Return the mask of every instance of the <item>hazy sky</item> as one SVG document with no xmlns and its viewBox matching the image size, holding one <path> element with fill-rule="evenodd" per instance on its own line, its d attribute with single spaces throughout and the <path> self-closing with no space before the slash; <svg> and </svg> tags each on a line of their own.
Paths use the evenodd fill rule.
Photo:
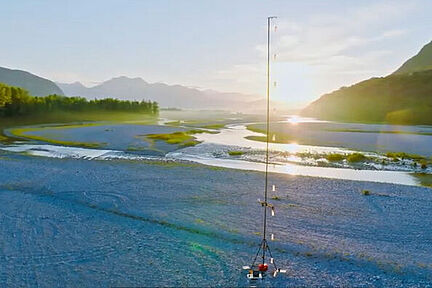
<svg viewBox="0 0 432 288">
<path fill-rule="evenodd" d="M 273 68 L 274 79 L 278 84 L 273 94 L 276 99 L 295 104 L 308 102 L 329 91 L 375 76 L 383 76 L 390 73 L 432 39 L 432 1 L 332 1 L 196 0 L 77 1 L 41 1 L 1 1 L 0 24 L 0 66 L 26 70 L 59 82 L 69 82 L 80 81 L 89 85 L 117 76 L 141 77 L 150 82 L 161 82 L 221 90 L 263 95 L 265 91 L 265 64 L 266 16 L 277 15 L 277 31 L 274 35 L 274 51 L 277 55 Z"/>
</svg>

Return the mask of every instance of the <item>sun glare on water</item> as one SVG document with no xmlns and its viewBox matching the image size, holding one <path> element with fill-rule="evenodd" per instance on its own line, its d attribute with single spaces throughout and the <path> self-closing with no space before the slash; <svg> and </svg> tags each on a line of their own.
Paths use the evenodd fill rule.
<svg viewBox="0 0 432 288">
<path fill-rule="evenodd" d="M 288 123 L 294 125 L 296 125 L 300 123 L 325 123 L 329 122 L 329 121 L 314 119 L 316 118 L 302 117 L 298 115 L 286 115 L 287 119 L 280 122 Z"/>
<path fill-rule="evenodd" d="M 300 117 L 299 117 L 295 115 L 291 116 L 287 119 L 287 122 L 291 124 L 292 125 L 296 125 L 301 122 L 301 121 Z"/>
</svg>

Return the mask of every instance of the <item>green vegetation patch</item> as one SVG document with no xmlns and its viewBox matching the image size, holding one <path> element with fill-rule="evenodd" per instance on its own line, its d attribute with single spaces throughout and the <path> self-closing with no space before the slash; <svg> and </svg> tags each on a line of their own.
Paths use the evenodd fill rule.
<svg viewBox="0 0 432 288">
<path fill-rule="evenodd" d="M 255 124 L 249 124 L 251 125 L 247 125 L 246 128 L 251 131 L 254 132 L 258 133 L 267 134 L 266 130 L 262 129 L 256 126 L 258 125 Z"/>
<path fill-rule="evenodd" d="M 157 134 L 149 134 L 146 136 L 150 139 L 156 140 L 160 140 L 164 141 L 169 144 L 180 144 L 194 139 L 194 137 L 184 132 L 173 132 L 175 133 Z"/>
<path fill-rule="evenodd" d="M 270 132 L 271 134 L 269 140 L 270 143 L 287 144 L 297 141 L 293 137 L 285 133 L 277 132 Z M 260 133 L 266 135 L 267 135 L 267 133 L 265 129 L 258 128 L 256 124 L 251 124 L 246 126 L 247 129 L 253 132 Z M 267 142 L 267 136 L 246 136 L 245 138 L 249 140 L 264 142 Z"/>
<path fill-rule="evenodd" d="M 297 157 L 304 158 L 309 158 L 317 160 L 323 157 L 322 156 L 322 155 L 318 153 L 304 152 L 299 152 L 295 154 Z"/>
<path fill-rule="evenodd" d="M 325 157 L 328 161 L 333 162 L 337 162 L 342 161 L 346 159 L 349 163 L 363 162 L 369 159 L 362 153 L 359 153 L 355 152 L 357 153 L 348 154 L 348 155 L 336 153 L 333 153 L 325 155 Z"/>
<path fill-rule="evenodd" d="M 404 160 L 404 159 L 419 160 L 425 159 L 426 158 L 420 155 L 413 154 L 409 154 L 404 152 L 388 152 L 387 154 L 386 152 L 386 157 L 395 159 L 399 159 L 397 158 Z"/>
<path fill-rule="evenodd" d="M 195 140 L 191 140 L 186 142 L 185 142 L 181 144 L 181 146 L 186 147 L 191 147 L 201 143 L 200 141 Z"/>
<path fill-rule="evenodd" d="M 428 162 L 426 160 L 422 160 L 420 163 L 421 167 L 421 169 L 426 169 L 428 166 Z"/>
<path fill-rule="evenodd" d="M 325 158 L 329 161 L 332 162 L 336 162 L 344 160 L 346 157 L 345 155 L 337 153 L 330 153 L 332 154 L 327 154 Z"/>
<path fill-rule="evenodd" d="M 371 192 L 368 190 L 363 190 L 361 191 L 362 195 L 367 196 L 371 195 Z"/>
<path fill-rule="evenodd" d="M 209 129 L 215 129 L 213 130 L 223 129 L 225 126 L 225 124 L 208 124 L 210 125 L 206 125 L 200 126 L 200 128 Z"/>
<path fill-rule="evenodd" d="M 360 153 L 351 153 L 353 154 L 349 154 L 346 159 L 347 159 L 348 162 L 354 163 L 358 162 L 362 162 L 368 159 L 367 158 L 365 155 L 364 155 Z"/>
<path fill-rule="evenodd" d="M 163 153 L 163 151 L 155 148 L 156 147 L 150 146 L 152 147 L 133 146 L 129 146 L 126 151 L 135 152 L 152 151 L 159 152 Z"/>
<path fill-rule="evenodd" d="M 166 122 L 165 125 L 169 126 L 173 126 L 178 127 L 183 125 L 184 126 L 190 126 L 199 128 L 204 129 L 208 129 L 217 130 L 221 129 L 225 127 L 225 124 L 207 124 L 194 120 L 188 120 L 184 121 L 176 120 L 178 121 L 174 121 Z"/>
<path fill-rule="evenodd" d="M 212 134 L 216 134 L 220 133 L 218 131 L 214 131 L 199 129 L 191 129 L 193 130 L 189 130 L 185 133 L 192 134 L 198 134 L 205 133 Z"/>
<path fill-rule="evenodd" d="M 271 138 L 269 139 L 269 143 L 285 144 L 289 144 L 295 142 L 294 138 L 292 138 L 288 136 L 280 134 L 278 135 L 280 136 L 275 136 L 275 139 Z M 252 141 L 267 142 L 267 136 L 246 136 L 245 139 L 252 140 Z"/>
<path fill-rule="evenodd" d="M 139 147 L 133 146 L 129 146 L 127 149 L 127 151 L 144 151 L 148 149 L 145 147 Z"/>
<path fill-rule="evenodd" d="M 181 125 L 183 123 L 180 121 L 169 121 L 171 122 L 166 122 L 165 125 L 170 126 L 176 126 L 176 127 Z"/>
<path fill-rule="evenodd" d="M 195 223 L 202 224 L 206 222 L 204 220 L 200 218 L 196 218 L 195 221 Z"/>
<path fill-rule="evenodd" d="M 10 138 L 2 134 L 2 131 L 0 131 L 0 142 L 9 142 L 10 140 Z"/>
<path fill-rule="evenodd" d="M 415 174 L 411 174 L 419 181 L 420 185 L 432 188 L 432 174 L 422 173 L 413 173 Z"/>
<path fill-rule="evenodd" d="M 421 167 L 421 169 L 427 169 L 428 165 L 432 165 L 432 160 L 431 158 L 427 158 L 423 156 L 415 154 L 410 154 L 403 152 L 388 152 L 387 154 L 386 152 L 386 157 L 390 158 L 395 162 L 399 161 L 400 160 L 404 160 L 408 159 L 413 161 L 413 167 Z"/>
<path fill-rule="evenodd" d="M 200 129 L 191 129 L 193 130 L 175 132 L 171 133 L 155 134 L 148 134 L 146 135 L 147 139 L 164 141 L 165 143 L 175 145 L 179 145 L 183 147 L 187 147 L 194 146 L 202 142 L 195 140 L 197 139 L 191 135 L 203 133 L 219 133 L 217 132 Z"/>
<path fill-rule="evenodd" d="M 240 156 L 244 154 L 244 151 L 232 150 L 233 151 L 228 151 L 228 154 L 231 156 Z"/>
</svg>

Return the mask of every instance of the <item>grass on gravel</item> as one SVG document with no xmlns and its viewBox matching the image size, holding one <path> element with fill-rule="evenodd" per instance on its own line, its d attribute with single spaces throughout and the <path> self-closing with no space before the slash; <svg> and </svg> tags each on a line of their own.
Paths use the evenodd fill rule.
<svg viewBox="0 0 432 288">
<path fill-rule="evenodd" d="M 432 174 L 422 173 L 413 173 L 415 174 L 411 174 L 419 181 L 420 185 L 427 187 L 432 188 Z"/>
<path fill-rule="evenodd" d="M 96 126 L 101 124 L 93 123 L 82 123 L 80 124 L 61 125 L 55 126 L 38 127 L 34 127 L 14 128 L 9 130 L 12 135 L 16 137 L 20 137 L 33 140 L 45 142 L 58 145 L 70 146 L 88 148 L 99 148 L 103 147 L 106 143 L 88 142 L 84 142 L 68 141 L 53 139 L 37 135 L 32 135 L 26 134 L 29 132 L 46 130 L 47 129 L 67 129 L 85 127 Z"/>
<path fill-rule="evenodd" d="M 195 140 L 197 139 L 193 136 L 194 134 L 209 133 L 214 134 L 219 132 L 217 132 L 200 129 L 191 129 L 193 130 L 175 132 L 171 133 L 154 134 L 150 134 L 146 135 L 147 138 L 153 140 L 158 140 L 163 141 L 168 144 L 177 145 L 184 147 L 188 147 L 197 145 L 198 144 L 202 142 Z"/>
<path fill-rule="evenodd" d="M 184 125 L 185 126 L 198 127 L 196 128 L 207 129 L 218 130 L 224 128 L 225 126 L 225 124 L 210 124 L 202 123 L 198 121 L 192 120 L 188 120 L 184 121 L 176 120 L 178 121 L 173 121 L 167 122 L 164 124 L 168 126 L 172 126 L 176 127 Z"/>
<path fill-rule="evenodd" d="M 228 154 L 231 156 L 240 156 L 244 154 L 244 153 L 243 151 L 233 150 L 232 151 L 228 151 Z"/>
</svg>

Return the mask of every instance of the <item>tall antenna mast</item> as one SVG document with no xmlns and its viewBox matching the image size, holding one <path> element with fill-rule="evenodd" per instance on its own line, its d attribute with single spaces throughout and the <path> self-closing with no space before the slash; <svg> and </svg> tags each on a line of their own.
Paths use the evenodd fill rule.
<svg viewBox="0 0 432 288">
<path fill-rule="evenodd" d="M 268 196 L 268 178 L 269 156 L 269 147 L 270 135 L 269 131 L 270 119 L 270 58 L 271 50 L 270 46 L 271 40 L 270 42 L 271 32 L 271 23 L 272 19 L 276 18 L 275 16 L 271 16 L 267 18 L 267 71 L 266 96 L 267 100 L 266 119 L 266 132 L 267 136 L 266 141 L 266 150 L 265 173 L 264 206 L 263 229 L 263 236 L 262 259 L 262 263 L 265 264 L 265 259 L 266 251 L 268 247 L 266 239 L 267 214 L 267 210 L 268 202 L 267 204 Z"/>
<path fill-rule="evenodd" d="M 251 266 L 244 266 L 243 269 L 249 269 L 248 279 L 252 280 L 263 279 L 268 269 L 268 266 L 266 262 L 266 253 L 268 253 L 270 257 L 270 262 L 275 268 L 273 275 L 275 277 L 278 272 L 285 273 L 286 271 L 277 268 L 267 241 L 267 209 L 270 208 L 273 216 L 274 216 L 274 206 L 268 202 L 268 187 L 269 153 L 270 131 L 269 127 L 270 123 L 270 61 L 271 49 L 270 45 L 271 41 L 271 27 L 272 19 L 277 18 L 274 16 L 267 17 L 267 65 L 266 70 L 267 74 L 266 93 L 267 102 L 266 117 L 266 130 L 267 134 L 266 143 L 265 177 L 264 201 L 260 201 L 261 206 L 264 208 L 263 225 L 263 237 L 258 250 Z M 262 261 L 259 265 L 255 265 L 257 259 L 261 252 Z M 271 235 L 271 240 L 274 240 L 274 234 Z M 275 191 L 275 187 L 273 184 L 273 191 Z"/>
</svg>

